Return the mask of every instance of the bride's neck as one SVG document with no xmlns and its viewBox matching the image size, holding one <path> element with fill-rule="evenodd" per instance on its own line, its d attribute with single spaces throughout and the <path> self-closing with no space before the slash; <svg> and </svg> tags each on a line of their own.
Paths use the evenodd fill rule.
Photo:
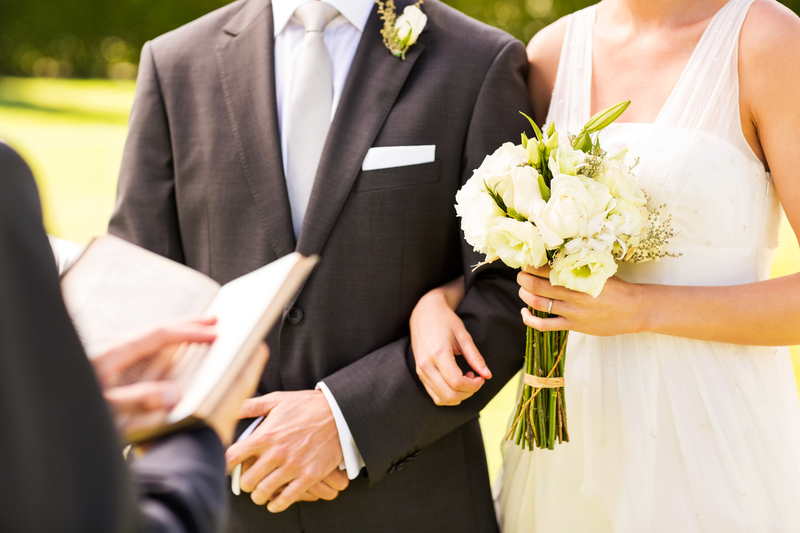
<svg viewBox="0 0 800 533">
<path fill-rule="evenodd" d="M 607 7 L 609 15 L 620 22 L 637 26 L 667 26 L 691 24 L 709 18 L 715 14 L 729 0 L 606 0 Z"/>
</svg>

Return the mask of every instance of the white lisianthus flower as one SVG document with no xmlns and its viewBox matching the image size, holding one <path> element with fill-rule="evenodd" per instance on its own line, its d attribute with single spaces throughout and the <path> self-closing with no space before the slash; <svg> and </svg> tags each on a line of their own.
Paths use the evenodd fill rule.
<svg viewBox="0 0 800 533">
<path fill-rule="evenodd" d="M 579 168 L 585 164 L 586 156 L 582 151 L 573 149 L 570 143 L 567 139 L 561 139 L 556 149 L 550 153 L 548 164 L 553 176 L 562 174 L 576 176 Z"/>
<path fill-rule="evenodd" d="M 597 177 L 597 181 L 606 186 L 614 197 L 620 198 L 637 207 L 645 205 L 646 201 L 645 194 L 635 181 L 635 177 L 631 174 L 627 166 L 618 159 L 612 158 L 606 160 L 603 170 Z"/>
<path fill-rule="evenodd" d="M 504 214 L 494 201 L 486 192 L 482 181 L 472 178 L 457 192 L 455 208 L 458 216 L 462 218 L 461 225 L 466 240 L 476 252 L 489 256 L 493 255 L 488 242 L 489 230 L 496 222 L 496 218 L 503 218 Z"/>
<path fill-rule="evenodd" d="M 551 196 L 540 215 L 541 221 L 537 220 L 537 226 L 541 228 L 540 223 L 548 228 L 562 240 L 583 236 L 591 236 L 586 232 L 589 228 L 589 221 L 599 216 L 603 219 L 613 203 L 613 199 L 607 188 L 590 178 L 562 174 L 553 178 L 551 182 Z"/>
<path fill-rule="evenodd" d="M 550 280 L 553 285 L 563 286 L 572 290 L 589 294 L 593 297 L 597 297 L 602 290 L 607 279 L 614 275 L 617 270 L 617 265 L 611 253 L 602 253 L 587 248 L 583 248 L 575 253 L 569 254 L 560 253 L 555 257 L 550 275 Z"/>
<path fill-rule="evenodd" d="M 427 23 L 427 17 L 416 5 L 411 5 L 404 8 L 403 14 L 396 19 L 395 25 L 395 29 L 398 39 L 402 42 L 408 39 L 406 44 L 410 46 L 416 43 L 420 34 L 422 33 Z"/>
<path fill-rule="evenodd" d="M 617 199 L 609 215 L 609 219 L 614 225 L 616 234 L 634 236 L 638 236 L 642 231 L 646 223 L 646 209 L 644 214 L 642 213 L 643 209 L 641 206 L 637 206 L 623 199 Z"/>
<path fill-rule="evenodd" d="M 509 218 L 500 218 L 491 229 L 488 241 L 494 253 L 507 265 L 512 268 L 522 268 L 526 266 L 540 267 L 548 262 L 545 244 L 537 228 L 531 222 L 524 222 Z"/>
</svg>

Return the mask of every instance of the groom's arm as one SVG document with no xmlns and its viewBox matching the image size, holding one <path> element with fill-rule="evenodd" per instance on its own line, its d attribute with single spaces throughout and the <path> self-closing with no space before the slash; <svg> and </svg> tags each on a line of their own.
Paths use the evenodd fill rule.
<svg viewBox="0 0 800 533">
<path fill-rule="evenodd" d="M 376 483 L 388 474 L 391 467 L 420 449 L 434 442 L 474 417 L 521 367 L 524 350 L 524 327 L 520 318 L 515 272 L 502 265 L 491 265 L 472 275 L 470 267 L 481 260 L 463 240 L 462 257 L 468 289 L 459 314 L 494 375 L 474 396 L 456 407 L 436 407 L 417 378 L 409 337 L 405 337 L 366 356 L 323 380 L 336 400 L 365 462 L 371 483 Z M 515 141 L 524 127 L 518 111 L 531 112 L 526 89 L 527 60 L 523 44 L 514 40 L 501 49 L 487 73 L 475 104 L 465 146 L 462 183 L 467 179 L 484 158 L 504 142 Z"/>
<path fill-rule="evenodd" d="M 116 206 L 109 225 L 109 232 L 173 260 L 184 262 L 175 197 L 175 186 L 170 127 L 163 98 L 155 58 L 149 41 L 142 50 L 135 97 L 129 123 L 129 132 L 124 151 L 119 179 Z"/>
</svg>

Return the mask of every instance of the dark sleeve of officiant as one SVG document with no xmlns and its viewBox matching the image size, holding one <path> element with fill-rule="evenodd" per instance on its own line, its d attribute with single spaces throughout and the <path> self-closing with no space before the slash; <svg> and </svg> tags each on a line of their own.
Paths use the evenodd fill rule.
<svg viewBox="0 0 800 533">
<path fill-rule="evenodd" d="M 132 467 L 133 477 L 123 461 L 120 444 L 101 391 L 61 299 L 54 259 L 44 230 L 38 194 L 31 172 L 23 160 L 8 146 L 0 142 L 0 510 L 0 532 L 42 532 L 215 531 L 223 513 L 223 449 L 214 431 L 207 428 L 171 437 L 156 445 Z"/>
</svg>

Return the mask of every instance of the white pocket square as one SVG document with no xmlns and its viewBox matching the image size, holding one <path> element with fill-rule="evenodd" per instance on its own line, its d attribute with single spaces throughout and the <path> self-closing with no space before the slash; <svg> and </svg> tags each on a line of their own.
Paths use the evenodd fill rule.
<svg viewBox="0 0 800 533">
<path fill-rule="evenodd" d="M 416 146 L 399 146 L 373 147 L 369 149 L 362 165 L 362 171 L 378 170 L 383 169 L 415 165 L 434 162 L 435 158 L 435 145 L 420 145 Z"/>
</svg>

